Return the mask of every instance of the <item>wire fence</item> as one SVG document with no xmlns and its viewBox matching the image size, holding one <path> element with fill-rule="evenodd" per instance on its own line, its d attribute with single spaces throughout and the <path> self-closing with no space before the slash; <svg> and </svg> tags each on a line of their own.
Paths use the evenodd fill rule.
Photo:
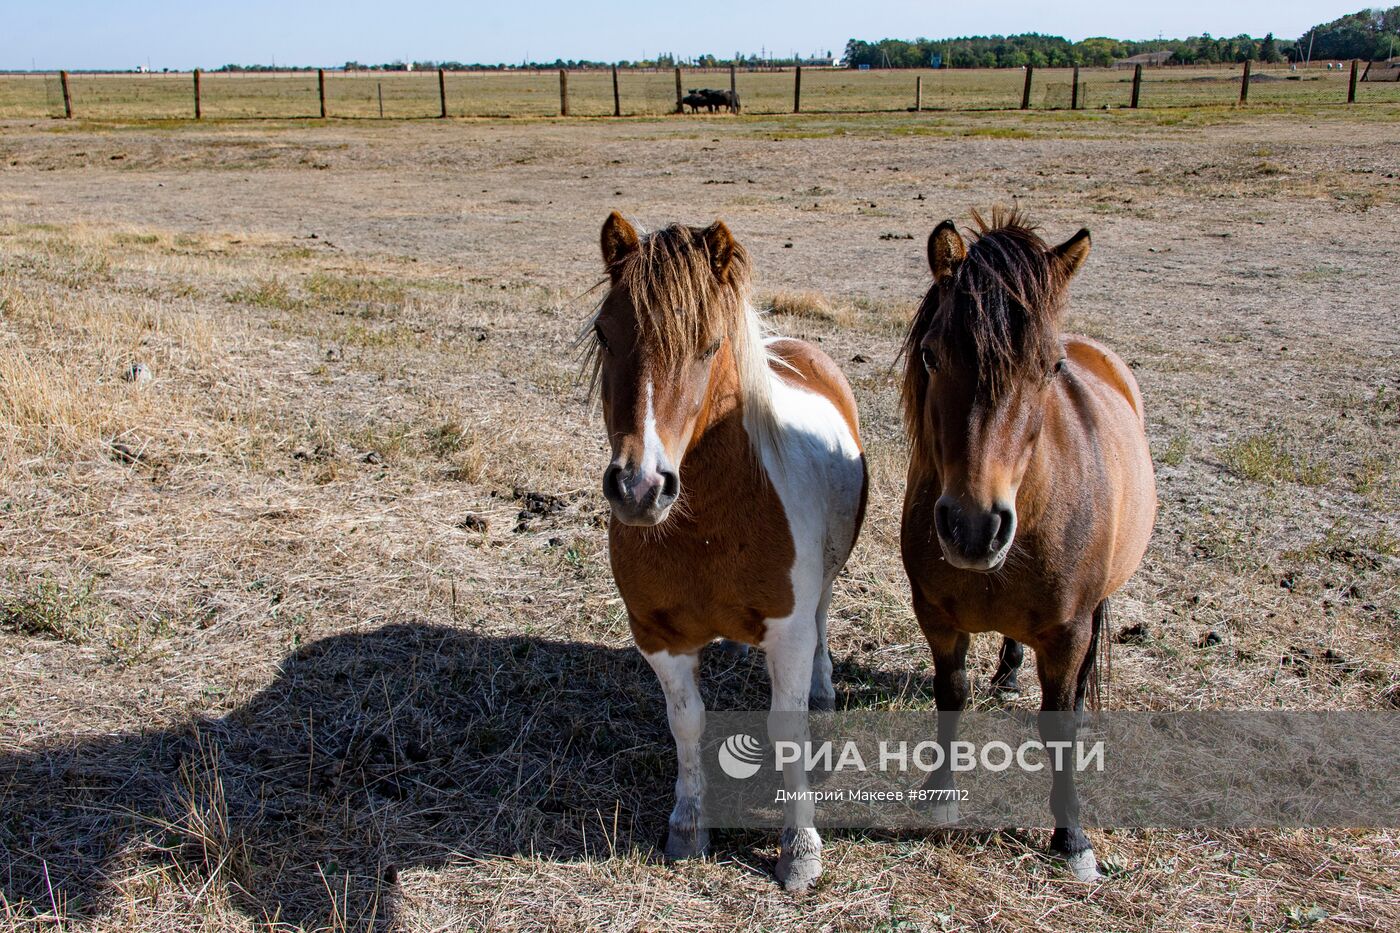
<svg viewBox="0 0 1400 933">
<path fill-rule="evenodd" d="M 728 89 L 732 80 L 746 114 L 988 110 L 1162 108 L 1259 104 L 1400 103 L 1400 82 L 1364 80 L 1365 63 L 1317 63 L 1297 71 L 1287 66 L 1249 66 L 1221 66 L 1140 68 L 879 70 L 821 68 L 757 71 L 644 71 L 358 72 L 326 71 L 215 73 L 0 73 L 0 118 L 63 117 L 103 120 L 370 118 L 609 116 L 652 116 L 678 112 L 678 96 L 696 88 Z"/>
</svg>

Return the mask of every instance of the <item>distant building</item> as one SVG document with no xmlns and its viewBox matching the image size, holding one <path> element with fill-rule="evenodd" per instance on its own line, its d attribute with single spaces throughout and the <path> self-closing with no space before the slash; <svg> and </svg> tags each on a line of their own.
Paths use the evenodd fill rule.
<svg viewBox="0 0 1400 933">
<path fill-rule="evenodd" d="M 1169 50 L 1163 51 L 1142 53 L 1114 62 L 1113 68 L 1133 68 L 1138 65 L 1146 67 L 1156 67 L 1168 64 L 1174 53 Z"/>
<path fill-rule="evenodd" d="M 835 60 L 833 56 L 829 55 L 824 57 L 820 56 L 814 56 L 800 60 L 799 63 L 804 66 L 819 67 L 831 67 L 835 65 Z"/>
</svg>

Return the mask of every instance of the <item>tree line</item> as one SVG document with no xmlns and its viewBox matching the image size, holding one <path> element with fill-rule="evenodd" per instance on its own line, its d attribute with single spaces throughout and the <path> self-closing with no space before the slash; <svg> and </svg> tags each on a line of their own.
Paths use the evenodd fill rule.
<svg viewBox="0 0 1400 933">
<path fill-rule="evenodd" d="M 1250 61 L 1276 63 L 1309 59 L 1389 58 L 1400 45 L 1400 5 L 1386 10 L 1364 10 L 1312 28 L 1298 39 L 1276 39 L 1271 32 L 1260 39 L 1244 34 L 1233 37 L 1214 37 L 1206 33 L 1184 39 L 1128 40 L 1098 37 L 1072 42 L 1062 37 L 1034 33 L 935 39 L 865 41 L 851 38 L 844 52 L 847 67 L 898 68 L 929 67 L 936 62 L 951 68 L 1107 66 L 1122 59 L 1146 52 L 1171 51 L 1174 64 L 1208 64 Z"/>
<path fill-rule="evenodd" d="M 764 55 L 738 52 L 727 58 L 707 53 L 683 59 L 667 52 L 645 60 L 621 60 L 617 62 L 558 58 L 551 61 L 534 61 L 519 63 L 468 63 L 452 60 L 395 61 L 375 64 L 347 61 L 339 69 L 348 72 L 366 71 L 381 72 L 434 71 L 440 68 L 449 71 L 494 71 L 567 69 L 572 70 L 608 69 L 615 65 L 620 68 L 651 69 L 667 70 L 676 67 L 727 67 L 732 64 L 742 68 L 757 69 L 798 65 L 835 60 L 830 50 L 824 56 L 812 57 Z M 220 72 L 259 72 L 315 70 L 315 66 L 283 66 L 226 64 L 214 70 Z"/>
</svg>

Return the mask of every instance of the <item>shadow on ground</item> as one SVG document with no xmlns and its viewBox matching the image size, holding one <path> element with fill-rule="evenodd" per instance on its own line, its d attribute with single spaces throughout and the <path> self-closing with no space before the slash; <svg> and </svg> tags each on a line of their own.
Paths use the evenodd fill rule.
<svg viewBox="0 0 1400 933">
<path fill-rule="evenodd" d="M 272 683 L 224 718 L 194 721 L 183 729 L 111 736 L 0 754 L 0 893 L 23 914 L 89 916 L 118 893 L 107 879 L 170 872 L 194 890 L 217 882 L 249 916 L 317 924 L 334 912 L 356 926 L 391 924 L 398 870 L 530 852 L 559 859 L 582 859 L 602 848 L 649 851 L 664 828 L 674 781 L 674 754 L 656 679 L 635 650 L 525 637 L 496 637 L 441 626 L 400 624 L 316 641 L 286 658 Z M 704 691 L 710 708 L 759 709 L 767 706 L 767 678 L 760 651 L 743 658 L 711 651 L 706 658 Z M 922 690 L 922 679 L 897 679 L 847 663 L 836 669 L 852 707 Z"/>
</svg>

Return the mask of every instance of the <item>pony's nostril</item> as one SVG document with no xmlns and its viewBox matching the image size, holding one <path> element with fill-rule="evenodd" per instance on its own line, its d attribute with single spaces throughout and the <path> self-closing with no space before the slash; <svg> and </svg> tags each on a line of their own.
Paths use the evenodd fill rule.
<svg viewBox="0 0 1400 933">
<path fill-rule="evenodd" d="M 999 547 L 999 533 L 1002 527 L 1002 513 L 998 510 L 994 510 L 988 513 L 987 524 L 988 531 L 987 540 L 989 553 L 994 552 Z"/>
<path fill-rule="evenodd" d="M 1011 539 L 1015 532 L 1016 517 L 1013 510 L 1003 507 L 998 507 L 992 511 L 992 532 L 989 544 L 989 551 L 994 553 L 1002 549 Z"/>
<path fill-rule="evenodd" d="M 616 464 L 609 466 L 605 471 L 602 484 L 605 498 L 612 500 L 625 500 L 627 492 L 624 480 L 623 470 Z"/>
<path fill-rule="evenodd" d="M 662 483 L 656 499 L 657 508 L 665 508 L 675 501 L 679 492 L 679 477 L 675 472 L 668 470 L 661 471 Z"/>
<path fill-rule="evenodd" d="M 940 497 L 935 506 L 935 528 L 940 538 L 946 541 L 950 541 L 954 538 L 952 523 L 952 507 L 945 497 Z"/>
</svg>

